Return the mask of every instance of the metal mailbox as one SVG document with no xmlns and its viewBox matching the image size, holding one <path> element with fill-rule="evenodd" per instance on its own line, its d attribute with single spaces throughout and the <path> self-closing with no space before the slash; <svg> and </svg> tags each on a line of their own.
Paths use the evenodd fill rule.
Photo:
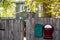
<svg viewBox="0 0 60 40">
<path fill-rule="evenodd" d="M 42 37 L 43 35 L 43 25 L 41 24 L 35 24 L 34 35 L 36 37 Z"/>
<path fill-rule="evenodd" d="M 44 39 L 52 39 L 54 37 L 52 36 L 54 28 L 50 25 L 45 25 L 43 29 L 44 37 Z"/>
</svg>

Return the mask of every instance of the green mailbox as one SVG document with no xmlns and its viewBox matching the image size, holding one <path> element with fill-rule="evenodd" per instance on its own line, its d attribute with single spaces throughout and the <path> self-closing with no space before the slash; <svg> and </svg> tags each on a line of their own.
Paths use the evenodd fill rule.
<svg viewBox="0 0 60 40">
<path fill-rule="evenodd" d="M 34 32 L 34 36 L 37 37 L 42 37 L 43 35 L 43 25 L 41 24 L 35 24 Z"/>
</svg>

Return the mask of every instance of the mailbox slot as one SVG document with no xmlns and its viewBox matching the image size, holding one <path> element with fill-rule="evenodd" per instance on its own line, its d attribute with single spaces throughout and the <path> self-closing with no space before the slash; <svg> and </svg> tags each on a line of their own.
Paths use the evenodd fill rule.
<svg viewBox="0 0 60 40">
<path fill-rule="evenodd" d="M 0 29 L 1 31 L 5 31 L 5 29 L 1 23 L 0 24 Z"/>
</svg>

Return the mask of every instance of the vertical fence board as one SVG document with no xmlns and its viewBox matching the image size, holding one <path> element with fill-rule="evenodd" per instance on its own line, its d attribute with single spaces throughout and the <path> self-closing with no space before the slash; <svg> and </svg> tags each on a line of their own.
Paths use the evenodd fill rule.
<svg viewBox="0 0 60 40">
<path fill-rule="evenodd" d="M 26 34 L 27 40 L 30 40 L 30 25 L 31 27 L 30 22 L 27 18 L 26 23 Z"/>
</svg>

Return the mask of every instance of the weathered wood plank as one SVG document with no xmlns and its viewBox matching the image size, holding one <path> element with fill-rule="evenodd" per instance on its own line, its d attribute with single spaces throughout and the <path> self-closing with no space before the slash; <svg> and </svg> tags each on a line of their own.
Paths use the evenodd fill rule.
<svg viewBox="0 0 60 40">
<path fill-rule="evenodd" d="M 60 19 L 57 18 L 37 18 L 35 19 L 35 25 L 36 23 L 43 24 L 43 25 L 49 24 L 52 25 L 54 27 L 53 39 L 52 40 L 60 40 L 59 36 L 60 37 Z M 27 23 L 27 27 L 32 29 L 31 30 L 29 28 L 27 32 L 28 35 L 27 35 L 27 40 L 31 40 L 34 39 L 34 40 L 45 40 L 45 39 L 43 39 L 43 37 L 42 38 L 37 38 L 37 37 L 31 36 L 35 34 L 33 32 L 35 31 L 33 30 L 34 29 L 34 26 L 32 26 L 33 24 L 31 24 L 29 25 L 30 22 L 32 22 L 32 20 L 31 20 L 32 18 L 30 19 L 31 21 Z M 30 38 L 30 36 L 33 38 Z M 33 34 L 31 35 L 31 34 Z M 29 20 L 29 19 L 28 19 Z M 29 38 L 29 39 L 28 38 Z M 51 39 L 50 39 L 51 40 Z"/>
<path fill-rule="evenodd" d="M 42 38 L 44 37 L 40 38 L 34 37 L 34 27 L 36 23 L 43 24 L 43 25 L 50 24 L 54 27 L 53 40 L 60 40 L 59 36 L 60 38 L 60 19 L 54 18 L 36 18 L 38 19 L 30 18 L 30 16 L 28 20 L 27 18 L 26 25 L 27 25 L 26 28 L 27 32 L 26 30 L 27 35 L 26 33 L 27 40 L 46 40 Z M 5 31 L 1 31 L 0 29 L 0 40 L 23 40 L 23 24 L 21 20 L 0 20 L 0 23 L 4 25 L 3 26 L 2 28 L 5 28 Z"/>
<path fill-rule="evenodd" d="M 1 27 L 5 29 L 4 31 L 0 30 L 0 40 L 23 40 L 23 24 L 22 20 L 0 20 L 0 22 L 3 26 Z"/>
</svg>

